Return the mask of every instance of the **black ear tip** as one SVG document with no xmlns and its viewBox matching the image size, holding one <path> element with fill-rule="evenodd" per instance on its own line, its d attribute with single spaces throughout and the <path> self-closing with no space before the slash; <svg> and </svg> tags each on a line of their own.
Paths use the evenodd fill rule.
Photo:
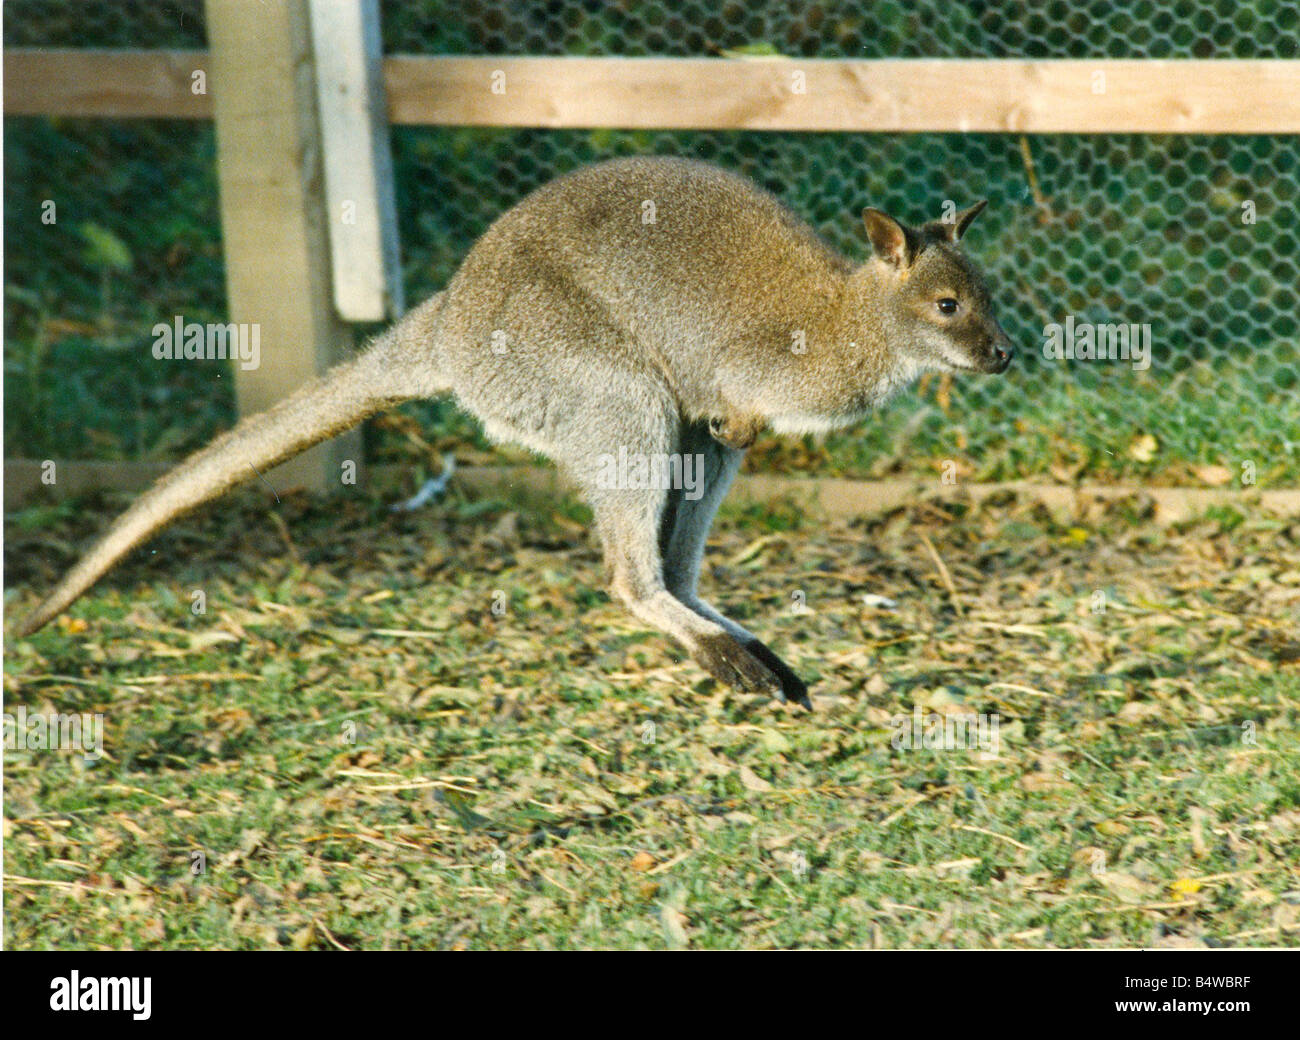
<svg viewBox="0 0 1300 1040">
<path fill-rule="evenodd" d="M 988 204 L 988 198 L 980 200 L 970 207 L 957 215 L 955 222 L 946 229 L 949 239 L 955 242 L 961 239 L 973 221 Z"/>
</svg>

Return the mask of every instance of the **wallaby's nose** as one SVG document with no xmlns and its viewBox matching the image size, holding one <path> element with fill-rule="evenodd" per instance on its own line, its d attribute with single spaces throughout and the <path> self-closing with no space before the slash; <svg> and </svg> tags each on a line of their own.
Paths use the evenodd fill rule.
<svg viewBox="0 0 1300 1040">
<path fill-rule="evenodd" d="M 995 322 L 996 338 L 993 345 L 993 355 L 996 367 L 995 372 L 1000 373 L 1005 371 L 1009 366 L 1015 354 L 1013 345 L 1003 329 Z"/>
</svg>

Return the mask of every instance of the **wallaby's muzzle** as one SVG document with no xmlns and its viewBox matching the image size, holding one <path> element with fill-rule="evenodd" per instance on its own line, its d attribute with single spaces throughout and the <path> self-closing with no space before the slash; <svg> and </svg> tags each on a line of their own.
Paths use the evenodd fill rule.
<svg viewBox="0 0 1300 1040">
<path fill-rule="evenodd" d="M 991 347 L 991 362 L 989 371 L 995 374 L 999 374 L 1005 371 L 1010 365 L 1015 353 L 1014 346 L 1005 332 L 995 321 L 996 337 Z"/>
<path fill-rule="evenodd" d="M 995 345 L 993 349 L 996 367 L 992 370 L 999 374 L 1005 371 L 1009 367 L 1014 356 L 1014 349 L 1009 342 L 1004 344 Z"/>
</svg>

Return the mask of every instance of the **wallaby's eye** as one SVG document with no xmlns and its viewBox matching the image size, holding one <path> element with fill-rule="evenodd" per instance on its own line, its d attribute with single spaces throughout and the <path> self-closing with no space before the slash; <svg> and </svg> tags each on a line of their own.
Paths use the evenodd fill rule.
<svg viewBox="0 0 1300 1040">
<path fill-rule="evenodd" d="M 939 298 L 936 305 L 941 314 L 947 315 L 951 315 L 956 313 L 958 309 L 958 302 L 955 298 L 949 297 Z"/>
</svg>

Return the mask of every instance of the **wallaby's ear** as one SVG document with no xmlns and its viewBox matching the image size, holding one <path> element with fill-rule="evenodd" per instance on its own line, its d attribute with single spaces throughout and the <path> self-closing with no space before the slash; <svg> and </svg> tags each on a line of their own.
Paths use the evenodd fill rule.
<svg viewBox="0 0 1300 1040">
<path fill-rule="evenodd" d="M 875 254 L 887 263 L 900 269 L 910 266 L 915 258 L 917 250 L 916 235 L 895 219 L 874 208 L 866 208 L 862 214 L 865 228 Z"/>
<path fill-rule="evenodd" d="M 977 215 L 986 207 L 988 199 L 984 199 L 956 215 L 951 223 L 942 220 L 932 222 L 929 226 L 937 231 L 950 242 L 956 243 L 963 237 L 967 229 Z"/>
</svg>

